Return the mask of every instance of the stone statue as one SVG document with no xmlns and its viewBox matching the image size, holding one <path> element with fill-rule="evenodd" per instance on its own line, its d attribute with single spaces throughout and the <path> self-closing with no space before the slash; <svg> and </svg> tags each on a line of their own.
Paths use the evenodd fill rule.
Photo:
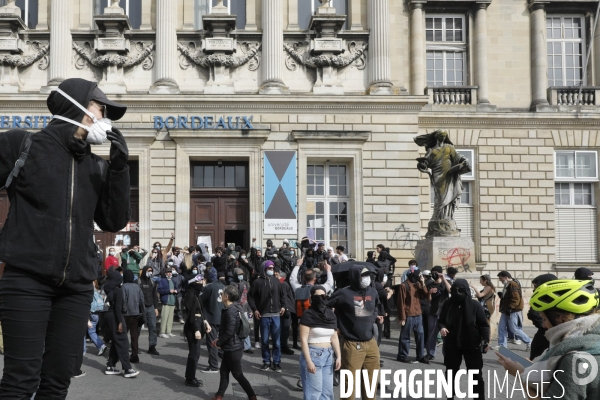
<svg viewBox="0 0 600 400">
<path fill-rule="evenodd" d="M 418 170 L 429 175 L 434 192 L 434 211 L 428 226 L 426 237 L 439 236 L 460 236 L 454 218 L 454 211 L 458 208 L 463 187 L 461 178 L 462 174 L 468 173 L 472 170 L 466 158 L 457 152 L 448 137 L 448 132 L 437 130 L 433 132 L 418 136 L 413 139 L 418 146 L 424 146 L 426 150 L 425 156 L 416 159 L 418 162 L 417 166 Z"/>
</svg>

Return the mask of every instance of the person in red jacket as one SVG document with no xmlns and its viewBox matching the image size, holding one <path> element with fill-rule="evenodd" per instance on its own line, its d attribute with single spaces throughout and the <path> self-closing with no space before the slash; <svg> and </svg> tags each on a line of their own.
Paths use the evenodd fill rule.
<svg viewBox="0 0 600 400">
<path fill-rule="evenodd" d="M 110 249 L 109 247 L 109 254 L 105 261 L 105 275 L 106 275 L 109 269 L 109 268 L 114 267 L 116 268 L 120 266 L 120 261 L 117 259 L 116 254 L 115 248 L 111 247 Z"/>
</svg>

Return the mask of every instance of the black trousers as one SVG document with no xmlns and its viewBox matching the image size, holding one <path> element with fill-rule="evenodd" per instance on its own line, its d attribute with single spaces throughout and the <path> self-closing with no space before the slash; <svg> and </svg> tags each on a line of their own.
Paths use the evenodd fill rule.
<svg viewBox="0 0 600 400">
<path fill-rule="evenodd" d="M 384 337 L 389 338 L 391 335 L 391 323 L 389 315 L 384 317 L 384 324 L 383 335 Z"/>
<path fill-rule="evenodd" d="M 184 333 L 187 340 L 188 348 L 189 351 L 188 354 L 186 366 L 185 377 L 186 380 L 192 380 L 196 378 L 196 374 L 198 361 L 200 356 L 200 352 L 201 342 L 195 338 L 195 333 L 190 324 L 188 327 L 188 321 L 184 326 Z"/>
<path fill-rule="evenodd" d="M 286 312 L 281 318 L 281 334 L 280 338 L 281 348 L 284 349 L 289 349 L 288 341 L 291 327 L 292 320 L 291 316 L 292 314 L 288 312 Z M 286 316 L 287 313 L 287 318 Z"/>
<path fill-rule="evenodd" d="M 479 372 L 475 376 L 477 380 L 477 383 L 474 388 L 473 392 L 479 395 L 478 399 L 483 400 L 485 397 L 485 388 L 484 386 L 482 369 L 483 365 L 483 356 L 479 348 L 473 349 L 460 349 L 449 346 L 445 340 L 444 349 L 444 364 L 446 367 L 446 371 L 451 371 L 451 378 L 453 382 L 454 372 L 460 370 L 461 364 L 464 357 L 467 370 L 476 370 Z M 453 395 L 452 400 L 454 397 L 455 391 L 453 385 Z"/>
<path fill-rule="evenodd" d="M 254 334 L 255 341 L 256 343 L 260 343 L 260 339 L 259 335 L 260 331 L 260 320 L 253 316 Z"/>
<path fill-rule="evenodd" d="M 50 399 L 66 399 L 77 357 L 83 353 L 82 340 L 86 333 L 90 307 L 93 297 L 93 286 L 89 284 L 89 290 L 75 291 L 73 286 L 67 283 L 59 288 L 33 278 L 10 266 L 6 266 L 3 277 L 0 281 L 0 317 L 2 324 L 4 346 L 4 371 L 0 385 L 0 399 L 30 399 L 34 392 L 37 400 Z"/>
<path fill-rule="evenodd" d="M 296 313 L 292 313 L 291 316 L 291 326 L 293 342 L 293 346 L 297 346 L 298 341 L 299 325 L 299 321 L 298 317 Z"/>
<path fill-rule="evenodd" d="M 218 362 L 219 362 L 218 358 L 219 354 L 222 354 L 222 351 L 212 346 L 212 342 L 219 337 L 219 331 L 220 325 L 216 325 L 210 324 L 211 328 L 211 332 L 205 335 L 207 348 L 209 355 L 208 364 L 211 368 L 215 369 L 219 368 Z"/>
<path fill-rule="evenodd" d="M 256 396 L 251 385 L 243 374 L 241 361 L 243 354 L 243 349 L 238 350 L 225 352 L 223 358 L 220 369 L 220 383 L 217 395 L 224 396 L 229 384 L 229 374 L 231 374 L 245 391 L 248 397 Z"/>
<path fill-rule="evenodd" d="M 538 329 L 533 338 L 531 344 L 530 356 L 530 360 L 533 360 L 541 355 L 544 351 L 544 350 L 548 349 L 550 344 L 545 335 L 546 329 Z"/>
<path fill-rule="evenodd" d="M 117 333 L 118 326 L 118 322 L 112 309 L 106 313 L 108 330 L 111 340 L 111 344 L 107 366 L 111 367 L 115 367 L 118 361 L 121 361 L 123 370 L 128 370 L 132 368 L 129 358 L 129 342 L 127 334 L 127 328 L 126 323 L 122 328 L 122 333 Z"/>
</svg>

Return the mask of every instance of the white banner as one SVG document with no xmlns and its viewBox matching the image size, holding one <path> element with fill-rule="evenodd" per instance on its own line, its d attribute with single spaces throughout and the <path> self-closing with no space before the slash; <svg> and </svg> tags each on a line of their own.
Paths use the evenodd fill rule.
<svg viewBox="0 0 600 400">
<path fill-rule="evenodd" d="M 265 226 L 264 230 L 265 234 L 290 234 L 297 235 L 297 220 L 285 219 L 265 219 Z"/>
</svg>

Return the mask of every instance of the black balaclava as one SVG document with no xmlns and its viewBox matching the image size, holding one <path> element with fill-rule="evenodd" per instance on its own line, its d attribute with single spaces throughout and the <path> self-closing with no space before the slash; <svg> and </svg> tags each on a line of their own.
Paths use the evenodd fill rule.
<svg viewBox="0 0 600 400">
<path fill-rule="evenodd" d="M 123 280 L 123 278 L 120 273 L 120 272 L 115 269 L 109 269 L 107 277 L 107 281 L 103 287 L 104 288 L 102 288 L 107 295 L 122 284 Z"/>
<path fill-rule="evenodd" d="M 466 280 L 462 279 L 457 279 L 454 283 L 451 288 L 451 296 L 450 300 L 455 303 L 464 303 L 466 299 L 470 298 L 471 295 L 470 288 Z"/>
<path fill-rule="evenodd" d="M 133 283 L 134 281 L 134 274 L 130 269 L 129 271 L 128 269 L 123 271 L 123 283 Z"/>
<path fill-rule="evenodd" d="M 409 281 L 413 283 L 417 283 L 419 281 L 420 273 L 418 270 L 415 270 L 415 271 L 408 274 L 407 277 Z"/>
</svg>

